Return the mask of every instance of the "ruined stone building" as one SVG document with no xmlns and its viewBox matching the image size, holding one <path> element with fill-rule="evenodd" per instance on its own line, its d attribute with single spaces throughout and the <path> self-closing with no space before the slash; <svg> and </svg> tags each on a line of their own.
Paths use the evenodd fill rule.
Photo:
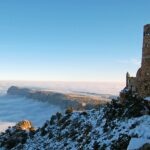
<svg viewBox="0 0 150 150">
<path fill-rule="evenodd" d="M 131 91 L 132 93 L 142 97 L 150 97 L 150 24 L 148 24 L 144 26 L 143 39 L 142 57 L 142 59 L 141 66 L 137 72 L 136 77 L 130 77 L 130 75 L 128 72 L 126 75 L 126 86 L 124 90 L 127 91 Z"/>
</svg>

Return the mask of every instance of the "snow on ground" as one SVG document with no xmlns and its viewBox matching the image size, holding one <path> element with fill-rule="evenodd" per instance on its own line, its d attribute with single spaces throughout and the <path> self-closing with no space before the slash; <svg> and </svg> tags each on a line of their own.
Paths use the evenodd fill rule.
<svg viewBox="0 0 150 150">
<path fill-rule="evenodd" d="M 143 100 L 150 101 L 150 97 L 147 97 Z"/>
<path fill-rule="evenodd" d="M 14 145 L 14 150 L 21 150 L 19 149 L 28 150 L 34 150 L 38 147 L 40 149 L 50 150 L 62 149 L 66 150 L 71 149 L 69 150 L 81 149 L 85 150 L 100 149 L 112 150 L 113 149 L 124 149 L 133 150 L 136 146 L 139 148 L 150 141 L 150 123 L 149 108 L 143 99 L 133 98 L 128 101 L 122 105 L 115 101 L 113 101 L 106 105 L 100 106 L 99 109 L 94 109 L 82 112 L 73 112 L 71 111 L 64 114 L 56 113 L 51 119 L 46 121 L 41 128 L 40 128 L 34 133 L 31 132 L 28 137 L 24 136 L 24 130 L 23 133 L 19 131 L 14 128 L 9 128 L 6 133 L 1 134 L 0 139 L 1 143 L 4 147 L 11 146 L 11 143 L 9 143 L 9 139 L 12 139 L 12 135 L 14 135 L 14 139 L 17 139 L 14 141 L 15 147 Z M 17 140 L 18 141 L 17 137 L 19 133 L 19 137 L 25 138 L 27 140 L 22 146 L 22 142 L 15 144 Z"/>
<path fill-rule="evenodd" d="M 28 149 L 34 150 L 37 146 L 41 149 L 46 145 L 47 145 L 47 149 L 68 149 L 72 150 L 77 149 L 80 147 L 80 143 L 75 140 L 71 140 L 71 138 L 69 138 L 65 137 L 66 133 L 71 135 L 77 139 L 83 138 L 83 139 L 87 140 L 88 137 L 92 137 L 89 142 L 88 144 L 82 145 L 83 150 L 84 149 L 93 149 L 94 142 L 101 143 L 101 146 L 105 146 L 106 150 L 111 150 L 113 141 L 117 142 L 120 137 L 120 136 L 125 134 L 134 137 L 135 135 L 139 138 L 136 142 L 133 138 L 131 141 L 130 147 L 128 147 L 128 150 L 136 150 L 131 148 L 135 147 L 135 143 L 138 149 L 144 142 L 149 141 L 150 135 L 150 117 L 146 115 L 141 117 L 134 118 L 127 120 L 114 120 L 115 127 L 114 129 L 109 131 L 109 134 L 104 132 L 104 125 L 106 120 L 102 119 L 103 115 L 103 110 L 99 111 L 101 112 L 95 111 L 89 111 L 88 114 L 89 116 L 84 117 L 78 112 L 73 113 L 71 117 L 68 119 L 71 120 L 70 126 L 69 123 L 66 128 L 60 130 L 60 124 L 58 127 L 55 123 L 53 126 L 49 125 L 49 121 L 47 126 L 44 130 L 48 133 L 44 136 L 43 135 L 42 137 L 40 132 L 35 135 L 34 138 L 28 140 L 24 148 L 25 150 Z M 83 136 L 85 129 L 88 125 L 92 125 L 91 132 L 90 130 L 89 134 L 84 137 Z M 53 137 L 49 139 L 48 137 L 49 133 L 53 133 Z M 76 129 L 73 128 L 75 122 L 75 125 L 79 123 L 80 121 L 80 125 L 76 127 Z M 62 140 L 58 142 L 57 138 L 59 134 Z M 64 148 L 64 143 L 69 143 L 69 145 L 65 147 Z M 76 131 L 76 135 L 72 135 L 72 131 Z M 99 126 L 98 123 L 98 119 L 100 122 Z M 136 143 L 137 141 L 140 143 Z M 132 126 L 137 125 L 134 127 Z M 101 116 L 98 115 L 101 114 Z"/>
<path fill-rule="evenodd" d="M 130 142 L 127 150 L 135 150 L 140 148 L 145 144 L 149 144 L 150 143 L 150 139 L 138 138 L 132 138 Z"/>
</svg>

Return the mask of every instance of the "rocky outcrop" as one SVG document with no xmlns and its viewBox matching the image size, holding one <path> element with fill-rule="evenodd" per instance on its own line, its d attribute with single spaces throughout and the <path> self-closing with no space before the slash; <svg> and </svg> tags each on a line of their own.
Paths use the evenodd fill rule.
<svg viewBox="0 0 150 150">
<path fill-rule="evenodd" d="M 13 127 L 9 127 L 5 132 L 6 133 L 1 133 L 0 136 L 0 147 L 4 147 L 6 150 L 10 150 L 15 147 L 17 146 L 20 149 L 22 149 L 22 144 L 26 143 L 26 142 L 29 137 L 31 138 L 34 134 L 36 129 L 33 127 L 31 122 L 27 120 L 24 120 L 20 122 L 16 124 L 17 125 Z"/>
<path fill-rule="evenodd" d="M 145 144 L 138 150 L 150 150 L 150 143 L 148 144 L 149 143 Z"/>
<path fill-rule="evenodd" d="M 26 96 L 32 92 L 33 91 L 27 88 L 20 88 L 15 86 L 11 86 L 7 91 L 7 94 L 11 95 L 15 95 Z"/>
<path fill-rule="evenodd" d="M 22 130 L 31 131 L 35 131 L 35 129 L 32 125 L 31 121 L 25 120 L 22 121 L 16 124 L 15 128 L 17 129 L 15 130 Z"/>
<path fill-rule="evenodd" d="M 49 102 L 49 103 L 54 105 L 58 105 L 63 109 L 65 109 L 69 107 L 73 107 L 73 109 L 78 110 L 91 109 L 100 105 L 100 104 L 104 104 L 108 102 L 108 99 L 101 99 L 98 97 L 91 96 L 87 96 L 75 94 L 67 94 L 55 92 L 47 91 L 43 91 L 33 90 L 26 88 L 21 88 L 14 86 L 13 86 L 9 88 L 7 92 L 8 95 L 19 96 L 23 96 L 30 99 L 38 100 L 44 102 Z"/>
<path fill-rule="evenodd" d="M 0 146 L 5 149 L 9 148 L 15 150 L 34 150 L 39 149 L 50 150 L 59 150 L 63 149 L 68 150 L 79 149 L 88 150 L 86 149 L 101 150 L 106 150 L 104 149 L 113 150 L 124 150 L 128 149 L 128 146 L 132 138 L 140 139 L 144 139 L 146 141 L 150 141 L 150 109 L 147 105 L 143 99 L 129 97 L 130 99 L 123 104 L 121 104 L 117 101 L 114 100 L 110 103 L 106 105 L 101 106 L 97 109 L 93 109 L 88 111 L 75 112 L 71 109 L 66 110 L 65 114 L 58 113 L 52 116 L 50 120 L 46 121 L 42 127 L 37 129 L 35 132 L 30 131 L 26 132 L 26 130 L 17 136 L 24 140 L 15 142 L 15 144 L 11 144 L 11 142 L 6 142 L 16 138 L 16 135 L 18 135 L 18 130 L 16 130 L 16 127 L 9 128 L 6 132 L 0 135 Z M 143 142 L 144 144 L 137 148 L 143 150 L 150 146 L 148 144 Z M 25 135 L 24 136 L 24 132 L 29 134 Z"/>
</svg>

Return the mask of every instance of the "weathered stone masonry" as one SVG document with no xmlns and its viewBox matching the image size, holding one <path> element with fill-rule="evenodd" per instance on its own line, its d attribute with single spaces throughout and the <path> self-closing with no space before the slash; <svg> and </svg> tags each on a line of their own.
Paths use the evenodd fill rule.
<svg viewBox="0 0 150 150">
<path fill-rule="evenodd" d="M 122 94 L 128 91 L 132 92 L 134 94 L 142 97 L 146 97 L 150 96 L 150 24 L 148 24 L 144 26 L 143 41 L 142 55 L 142 59 L 141 66 L 137 72 L 136 77 L 130 77 L 130 75 L 128 72 L 126 75 L 126 86 L 124 90 L 120 93 L 120 96 L 125 96 Z"/>
</svg>

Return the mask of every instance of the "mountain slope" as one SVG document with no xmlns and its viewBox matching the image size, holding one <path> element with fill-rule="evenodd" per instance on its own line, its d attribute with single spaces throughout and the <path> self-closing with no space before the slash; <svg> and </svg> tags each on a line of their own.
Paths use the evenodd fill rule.
<svg viewBox="0 0 150 150">
<path fill-rule="evenodd" d="M 50 150 L 62 150 L 60 149 L 69 150 L 93 150 L 108 150 L 121 150 L 129 149 L 132 145 L 132 150 L 136 146 L 133 141 L 142 139 L 142 143 L 139 148 L 146 144 L 150 143 L 150 111 L 149 102 L 142 100 L 144 99 L 129 97 L 129 100 L 121 104 L 118 102 L 113 100 L 110 104 L 104 105 L 97 109 L 90 110 L 86 112 L 73 112 L 68 110 L 64 115 L 57 113 L 56 115 L 52 116 L 50 120 L 46 121 L 42 128 L 37 129 L 35 132 L 27 130 L 18 130 L 14 127 L 10 128 L 4 133 L 0 134 L 0 145 L 6 149 L 21 150 L 19 149 L 28 150 Z M 19 138 L 16 138 L 16 133 Z M 14 143 L 11 142 L 14 141 Z"/>
</svg>

